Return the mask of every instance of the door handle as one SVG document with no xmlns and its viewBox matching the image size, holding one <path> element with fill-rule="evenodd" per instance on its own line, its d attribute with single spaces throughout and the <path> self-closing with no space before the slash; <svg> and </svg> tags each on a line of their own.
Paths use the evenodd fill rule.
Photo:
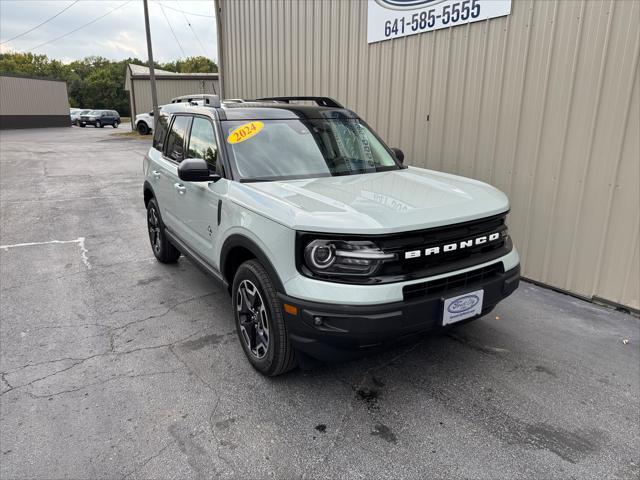
<svg viewBox="0 0 640 480">
<path fill-rule="evenodd" d="M 177 183 L 175 183 L 174 186 L 178 192 L 182 195 L 186 192 L 186 188 L 183 184 Z"/>
<path fill-rule="evenodd" d="M 152 173 L 155 178 L 158 179 L 161 177 L 161 172 L 156 170 L 155 169 Z"/>
</svg>

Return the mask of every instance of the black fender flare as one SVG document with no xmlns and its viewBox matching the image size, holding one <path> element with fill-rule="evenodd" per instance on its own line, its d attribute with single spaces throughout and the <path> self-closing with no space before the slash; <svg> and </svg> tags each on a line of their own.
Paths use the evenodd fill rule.
<svg viewBox="0 0 640 480">
<path fill-rule="evenodd" d="M 232 234 L 225 240 L 221 249 L 220 260 L 220 272 L 225 276 L 229 252 L 236 247 L 242 247 L 249 251 L 263 266 L 274 283 L 277 292 L 282 293 L 286 293 L 282 282 L 277 272 L 272 263 L 260 247 L 251 239 L 241 234 Z M 233 278 L 228 279 L 224 278 L 228 281 L 229 285 L 233 285 Z"/>
<path fill-rule="evenodd" d="M 158 207 L 157 213 L 159 218 L 160 223 L 164 228 L 164 223 L 162 218 L 162 214 L 160 208 L 159 201 L 150 183 L 146 179 L 143 186 L 143 199 L 146 195 L 146 192 L 150 192 L 149 200 L 154 199 Z M 145 199 L 145 208 L 147 208 L 148 203 Z"/>
<path fill-rule="evenodd" d="M 151 193 L 151 197 L 156 199 L 156 203 L 158 201 L 152 186 L 151 185 L 147 180 L 145 180 L 143 186 L 143 199 L 145 202 L 145 208 L 146 206 L 146 200 L 145 198 L 147 190 Z"/>
</svg>

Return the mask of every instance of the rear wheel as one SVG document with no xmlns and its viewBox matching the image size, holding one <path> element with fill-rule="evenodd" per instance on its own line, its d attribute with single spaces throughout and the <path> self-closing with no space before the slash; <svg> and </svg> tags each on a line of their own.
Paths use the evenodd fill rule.
<svg viewBox="0 0 640 480">
<path fill-rule="evenodd" d="M 116 121 L 114 121 L 113 126 L 113 128 L 118 128 L 119 123 L 116 119 Z"/>
<path fill-rule="evenodd" d="M 180 251 L 175 248 L 166 237 L 165 233 L 165 229 L 161 219 L 158 207 L 155 199 L 151 199 L 147 206 L 147 221 L 150 243 L 156 259 L 162 263 L 175 263 L 180 256 Z"/>
<path fill-rule="evenodd" d="M 268 274 L 262 265 L 256 260 L 249 260 L 239 267 L 234 279 L 232 294 L 237 333 L 246 356 L 253 367 L 263 374 L 269 376 L 281 375 L 297 366 L 293 348 L 289 340 L 280 303 L 277 297 L 275 288 Z"/>
<path fill-rule="evenodd" d="M 142 121 L 140 122 L 139 122 L 137 126 L 137 130 L 140 135 L 146 135 L 149 133 L 149 129 L 146 123 Z"/>
</svg>

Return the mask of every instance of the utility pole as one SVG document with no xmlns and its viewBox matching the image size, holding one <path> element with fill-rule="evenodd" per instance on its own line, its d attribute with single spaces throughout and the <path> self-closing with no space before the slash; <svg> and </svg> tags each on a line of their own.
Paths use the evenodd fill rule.
<svg viewBox="0 0 640 480">
<path fill-rule="evenodd" d="M 150 28 L 148 10 L 148 0 L 143 0 L 145 25 L 149 67 L 151 89 L 154 117 L 154 123 L 159 121 L 159 116 L 157 95 L 154 64 L 151 40 Z"/>
<path fill-rule="evenodd" d="M 219 87 L 220 91 L 219 96 L 221 100 L 224 98 L 225 93 L 223 75 L 224 71 L 223 64 L 224 57 L 223 56 L 223 45 L 224 37 L 222 29 L 222 11 L 220 3 L 220 0 L 214 0 L 215 17 L 216 25 L 217 42 L 218 58 L 218 71 Z"/>
</svg>

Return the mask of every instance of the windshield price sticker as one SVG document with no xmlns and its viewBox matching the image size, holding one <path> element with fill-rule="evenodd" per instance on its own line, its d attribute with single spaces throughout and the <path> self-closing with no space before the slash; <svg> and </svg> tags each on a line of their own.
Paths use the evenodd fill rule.
<svg viewBox="0 0 640 480">
<path fill-rule="evenodd" d="M 368 43 L 372 43 L 386 40 L 478 21 L 510 14 L 512 0 L 368 0 Z"/>
<path fill-rule="evenodd" d="M 248 123 L 241 125 L 230 132 L 230 133 L 226 141 L 230 144 L 236 144 L 242 142 L 251 138 L 260 132 L 264 128 L 264 123 L 260 121 L 253 121 Z"/>
</svg>

